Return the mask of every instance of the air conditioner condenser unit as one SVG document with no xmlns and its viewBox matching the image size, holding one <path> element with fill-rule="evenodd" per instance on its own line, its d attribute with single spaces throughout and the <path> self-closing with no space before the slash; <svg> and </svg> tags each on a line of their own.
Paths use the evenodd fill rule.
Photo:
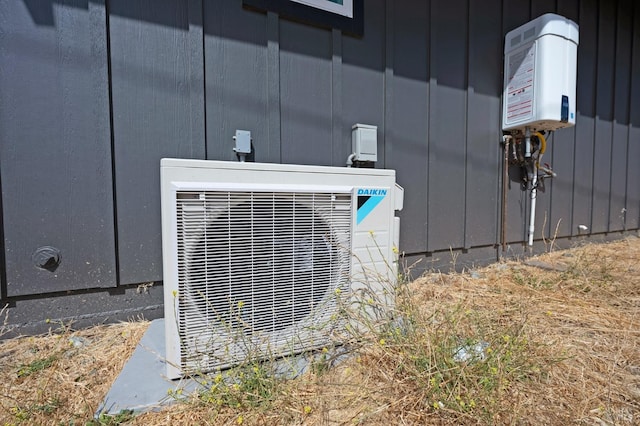
<svg viewBox="0 0 640 426">
<path fill-rule="evenodd" d="M 391 305 L 397 272 L 395 263 L 399 236 L 399 221 L 394 212 L 403 208 L 403 190 L 395 182 L 395 171 L 389 170 L 172 159 L 162 159 L 161 165 L 163 265 L 167 375 L 171 379 L 207 372 L 241 363 L 249 357 L 280 357 L 332 344 L 332 332 L 346 324 L 338 316 L 341 300 L 348 300 L 363 290 L 374 293 Z"/>
</svg>

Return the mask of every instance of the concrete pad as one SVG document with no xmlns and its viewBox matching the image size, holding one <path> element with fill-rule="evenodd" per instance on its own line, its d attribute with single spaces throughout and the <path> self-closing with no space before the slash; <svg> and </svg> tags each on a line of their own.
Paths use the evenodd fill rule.
<svg viewBox="0 0 640 426">
<path fill-rule="evenodd" d="M 176 401 L 169 394 L 169 390 L 183 389 L 183 393 L 193 391 L 199 385 L 192 380 L 169 380 L 165 375 L 165 342 L 164 319 L 158 319 L 151 322 L 149 327 L 138 344 L 132 356 L 116 379 L 96 413 L 97 418 L 100 414 L 115 415 L 123 411 L 143 412 L 157 410 L 164 405 L 170 404 Z"/>
<path fill-rule="evenodd" d="M 165 344 L 164 318 L 152 321 L 130 359 L 114 382 L 95 414 L 96 419 L 101 415 L 116 415 L 124 411 L 138 413 L 160 410 L 162 407 L 176 402 L 175 398 L 169 394 L 175 394 L 180 389 L 180 398 L 184 398 L 193 392 L 202 389 L 202 385 L 192 379 L 171 380 L 166 377 Z M 302 374 L 321 357 L 328 358 L 328 366 L 335 365 L 349 356 L 349 351 L 344 347 L 332 348 L 328 355 L 317 352 L 304 353 L 298 355 L 285 357 L 275 361 L 272 368 L 278 378 L 292 379 Z M 223 371 L 223 377 L 228 380 Z"/>
</svg>

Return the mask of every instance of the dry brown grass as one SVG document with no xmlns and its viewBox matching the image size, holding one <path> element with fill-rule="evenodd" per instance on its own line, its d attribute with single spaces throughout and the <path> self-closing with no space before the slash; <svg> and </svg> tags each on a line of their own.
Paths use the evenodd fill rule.
<svg viewBox="0 0 640 426">
<path fill-rule="evenodd" d="M 546 254 L 535 259 L 546 269 L 520 262 L 505 262 L 462 274 L 430 273 L 403 288 L 399 305 L 403 321 L 378 334 L 361 335 L 354 356 L 328 370 L 318 368 L 290 382 L 268 379 L 259 383 L 266 387 L 242 388 L 243 395 L 211 393 L 166 408 L 163 412 L 140 415 L 127 423 L 136 425 L 195 424 L 373 424 L 542 424 L 631 425 L 640 423 L 640 238 L 633 237 L 613 243 L 592 245 Z M 88 421 L 148 324 L 141 322 L 8 340 L 0 344 L 0 424 L 83 424 Z M 452 348 L 461 342 L 487 344 L 486 360 L 464 363 L 451 362 Z M 83 346 L 75 348 L 69 343 L 70 337 L 83 337 Z"/>
<path fill-rule="evenodd" d="M 96 327 L 78 331 L 60 329 L 61 325 L 52 324 L 52 332 L 44 336 L 15 338 L 0 343 L 0 424 L 66 424 L 85 424 L 93 415 L 97 407 L 129 357 L 148 326 L 145 321 Z"/>
</svg>

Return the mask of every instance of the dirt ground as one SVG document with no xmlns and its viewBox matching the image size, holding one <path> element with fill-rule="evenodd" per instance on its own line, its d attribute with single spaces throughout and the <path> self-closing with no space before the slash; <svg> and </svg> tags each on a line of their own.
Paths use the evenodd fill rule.
<svg viewBox="0 0 640 426">
<path fill-rule="evenodd" d="M 249 404 L 243 398 L 230 405 L 227 399 L 188 398 L 160 412 L 131 417 L 126 412 L 116 418 L 93 418 L 95 411 L 149 324 L 144 320 L 73 331 L 73 324 L 51 324 L 50 334 L 0 341 L 0 425 L 24 425 L 135 424 L 143 425 L 186 424 L 531 424 L 640 425 L 640 237 L 630 237 L 613 243 L 589 244 L 520 261 L 509 261 L 455 274 L 430 273 L 408 284 L 411 306 L 427 320 L 419 334 L 427 346 L 435 342 L 429 338 L 443 332 L 444 317 L 460 330 L 479 330 L 487 336 L 486 347 L 497 349 L 501 335 L 504 350 L 494 365 L 465 376 L 442 379 L 442 371 L 431 365 L 422 373 L 416 369 L 420 341 L 411 346 L 405 341 L 378 338 L 362 348 L 359 355 L 328 371 L 318 372 L 273 387 L 259 403 Z M 486 378 L 499 377 L 495 387 Z M 474 380 L 486 384 L 477 387 Z"/>
</svg>

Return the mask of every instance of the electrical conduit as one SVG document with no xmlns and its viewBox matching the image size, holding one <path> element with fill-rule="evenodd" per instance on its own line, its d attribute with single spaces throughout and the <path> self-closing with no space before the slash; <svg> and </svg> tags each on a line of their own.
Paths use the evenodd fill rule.
<svg viewBox="0 0 640 426">
<path fill-rule="evenodd" d="M 537 160 L 533 164 L 533 172 L 531 192 L 530 200 L 531 198 L 530 216 L 528 240 L 528 246 L 531 247 L 533 246 L 534 233 L 535 227 L 535 216 L 537 193 L 538 170 L 542 156 L 546 150 L 546 140 L 543 135 L 539 132 L 535 132 L 534 134 L 538 139 L 540 143 L 539 152 Z"/>
</svg>

